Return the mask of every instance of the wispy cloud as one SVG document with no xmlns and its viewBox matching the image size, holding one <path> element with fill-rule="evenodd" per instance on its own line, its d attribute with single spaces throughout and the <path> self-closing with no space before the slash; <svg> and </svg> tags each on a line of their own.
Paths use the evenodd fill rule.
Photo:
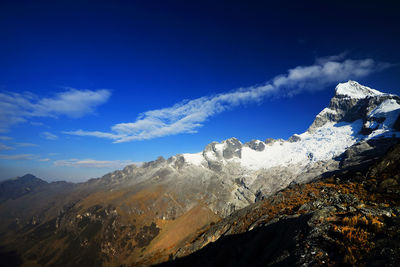
<svg viewBox="0 0 400 267">
<path fill-rule="evenodd" d="M 14 148 L 1 143 L 0 144 L 0 150 L 13 150 Z"/>
<path fill-rule="evenodd" d="M 315 91 L 325 89 L 327 85 L 358 78 L 364 77 L 374 72 L 380 71 L 391 66 L 387 63 L 377 62 L 372 59 L 346 59 L 346 52 L 342 54 L 323 58 L 318 58 L 313 65 L 305 66 L 298 66 L 289 70 L 284 74 L 276 76 L 268 82 L 262 85 L 238 89 L 233 91 L 212 96 L 206 96 L 188 101 L 183 101 L 171 107 L 148 111 L 139 115 L 134 122 L 122 123 L 117 124 L 111 127 L 111 131 L 107 132 L 82 130 L 68 131 L 63 132 L 66 134 L 82 136 L 90 136 L 110 139 L 117 143 L 132 141 L 137 140 L 142 140 L 183 133 L 195 133 L 203 124 L 207 119 L 217 114 L 246 103 L 260 102 L 267 97 L 289 97 L 304 91 Z"/>
<path fill-rule="evenodd" d="M 11 140 L 14 138 L 7 136 L 0 136 L 0 140 L 7 141 Z"/>
<path fill-rule="evenodd" d="M 31 154 L 20 154 L 10 155 L 0 154 L 0 159 L 9 160 L 30 160 L 35 159 L 35 156 Z"/>
<path fill-rule="evenodd" d="M 125 167 L 125 166 L 130 164 L 134 164 L 135 162 L 130 161 L 110 160 L 105 160 L 83 159 L 69 159 L 67 160 L 60 160 L 54 161 L 54 165 L 57 166 L 76 167 L 81 168 L 79 167 L 90 168 L 115 168 L 113 169 L 121 168 Z"/>
<path fill-rule="evenodd" d="M 15 145 L 19 147 L 37 147 L 40 145 L 32 143 L 14 142 L 16 143 L 12 143 Z"/>
<path fill-rule="evenodd" d="M 341 53 L 340 55 L 322 58 L 317 59 L 315 64 L 310 66 L 299 66 L 289 70 L 287 74 L 277 76 L 273 79 L 272 84 L 275 88 L 280 88 L 280 93 L 284 96 L 292 96 L 304 91 L 315 91 L 324 90 L 327 85 L 358 78 L 364 77 L 374 72 L 381 71 L 393 65 L 392 64 L 383 62 L 377 62 L 372 59 L 353 60 L 353 59 L 340 60 L 336 61 L 331 59 L 340 59 L 345 56 Z"/>
<path fill-rule="evenodd" d="M 44 123 L 40 122 L 30 122 L 30 125 L 37 126 L 44 126 Z"/>
<path fill-rule="evenodd" d="M 15 124 L 26 122 L 31 118 L 36 117 L 51 117 L 56 118 L 63 115 L 74 118 L 78 118 L 95 111 L 96 107 L 106 102 L 112 93 L 108 90 L 80 90 L 72 88 L 67 88 L 64 92 L 60 92 L 51 97 L 47 97 L 41 98 L 34 94 L 27 92 L 22 93 L 6 92 L 0 93 L 0 132 L 4 132 L 8 131 L 9 127 Z M 41 122 L 32 122 L 32 124 L 38 125 Z"/>
<path fill-rule="evenodd" d="M 51 161 L 50 160 L 49 158 L 43 158 L 39 155 L 31 154 L 11 154 L 13 155 L 7 154 L 0 154 L 0 160 L 33 160 L 43 162 Z"/>
<path fill-rule="evenodd" d="M 323 64 L 327 62 L 337 61 L 341 61 L 345 60 L 349 53 L 348 51 L 345 51 L 339 54 L 316 58 L 315 62 L 318 64 Z"/>
<path fill-rule="evenodd" d="M 47 132 L 43 132 L 39 135 L 42 137 L 49 140 L 57 140 L 58 138 L 58 136 L 52 133 L 45 131 Z"/>
</svg>

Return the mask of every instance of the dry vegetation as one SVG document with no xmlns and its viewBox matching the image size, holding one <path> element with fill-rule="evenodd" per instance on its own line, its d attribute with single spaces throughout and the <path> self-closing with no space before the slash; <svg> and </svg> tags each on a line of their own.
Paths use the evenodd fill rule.
<svg viewBox="0 0 400 267">
<path fill-rule="evenodd" d="M 332 230 L 337 236 L 336 243 L 344 256 L 343 259 L 343 263 L 353 265 L 366 253 L 370 252 L 374 245 L 371 239 L 383 226 L 383 218 L 372 216 L 362 216 L 361 213 L 353 216 L 349 215 L 345 217 L 339 218 L 335 221 L 332 222 Z"/>
<path fill-rule="evenodd" d="M 378 256 L 372 256 L 387 248 L 385 244 L 395 237 L 393 242 L 398 242 L 398 228 L 390 228 L 387 224 L 387 220 L 393 221 L 399 214 L 400 210 L 389 212 L 392 207 L 400 207 L 400 199 L 398 151 L 393 151 L 389 158 L 395 158 L 395 160 L 383 161 L 361 174 L 360 172 L 347 174 L 339 177 L 335 176 L 306 184 L 291 186 L 262 201 L 234 214 L 229 218 L 207 229 L 191 241 L 191 246 L 178 256 L 187 255 L 227 235 L 233 235 L 245 233 L 255 228 L 264 226 L 292 216 L 300 216 L 304 214 L 316 214 L 325 208 L 328 212 L 311 224 L 311 229 L 317 227 L 321 229 L 324 241 L 320 241 L 321 249 L 316 249 L 310 257 L 312 262 L 311 266 L 317 265 L 348 266 L 366 266 L 370 257 L 382 257 Z M 308 248 L 314 242 L 305 238 L 301 246 Z M 397 247 L 390 253 L 397 253 Z M 380 243 L 378 248 L 376 242 L 379 238 Z"/>
</svg>

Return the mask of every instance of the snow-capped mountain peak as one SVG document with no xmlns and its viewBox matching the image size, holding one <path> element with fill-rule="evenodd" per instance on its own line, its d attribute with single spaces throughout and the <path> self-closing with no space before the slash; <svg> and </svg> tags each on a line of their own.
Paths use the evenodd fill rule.
<svg viewBox="0 0 400 267">
<path fill-rule="evenodd" d="M 138 184 L 145 185 L 162 184 L 163 188 L 185 198 L 186 207 L 190 207 L 200 199 L 206 202 L 211 210 L 222 216 L 226 216 L 235 210 L 243 207 L 288 186 L 291 182 L 300 183 L 310 181 L 327 172 L 336 171 L 357 162 L 365 151 L 373 151 L 375 146 L 396 142 L 400 136 L 400 97 L 393 95 L 385 94 L 361 85 L 356 82 L 351 81 L 336 86 L 336 93 L 332 98 L 328 106 L 317 115 L 312 125 L 305 133 L 295 134 L 287 140 L 277 139 L 253 140 L 244 144 L 234 137 L 220 142 L 213 142 L 207 145 L 204 150 L 197 153 L 186 153 L 173 156 L 167 160 L 159 159 L 128 171 L 126 170 L 109 175 L 110 184 L 118 186 Z M 186 199 L 189 194 L 192 200 Z"/>
<path fill-rule="evenodd" d="M 400 113 L 400 98 L 394 95 L 386 94 L 362 85 L 354 81 L 337 84 L 335 94 L 331 100 L 329 106 L 321 111 L 317 116 L 311 127 L 304 133 L 294 135 L 286 141 L 274 142 L 264 142 L 256 140 L 243 144 L 236 138 L 230 138 L 220 143 L 216 142 L 211 143 L 200 153 L 183 155 L 186 163 L 206 167 L 220 171 L 223 166 L 230 166 L 231 163 L 238 164 L 244 169 L 251 171 L 274 168 L 280 166 L 298 165 L 303 167 L 315 162 L 330 160 L 340 155 L 348 148 L 358 142 L 379 136 L 400 136 L 399 132 L 393 127 Z"/>
<path fill-rule="evenodd" d="M 360 89 L 368 97 L 362 98 L 353 98 L 342 94 L 350 94 L 351 90 L 345 91 L 343 84 L 337 87 L 337 93 L 332 98 L 329 104 L 316 118 L 311 128 L 304 133 L 296 134 L 286 140 L 278 139 L 253 140 L 245 143 L 233 138 L 208 144 L 201 152 L 179 154 L 166 159 L 161 157 L 154 161 L 145 163 L 140 166 L 129 165 L 121 171 L 116 171 L 106 175 L 100 179 L 94 179 L 87 183 L 97 189 L 112 191 L 124 190 L 131 186 L 146 201 L 151 205 L 143 214 L 156 207 L 161 208 L 153 215 L 163 220 L 172 220 L 186 213 L 200 203 L 204 204 L 209 210 L 221 217 L 227 216 L 233 212 L 271 195 L 293 183 L 304 183 L 318 178 L 327 173 L 336 172 L 361 163 L 368 164 L 400 139 L 400 98 L 394 95 L 377 93 L 351 80 L 347 85 L 353 90 Z M 123 204 L 132 195 L 123 193 Z M 130 208 L 125 212 L 136 212 Z M 131 198 L 136 202 L 137 198 Z"/>
<path fill-rule="evenodd" d="M 376 96 L 385 94 L 377 90 L 362 85 L 355 81 L 349 80 L 348 82 L 344 83 L 340 83 L 335 87 L 336 96 L 340 96 L 349 97 L 355 99 L 361 99 L 365 98 L 369 96 Z"/>
</svg>

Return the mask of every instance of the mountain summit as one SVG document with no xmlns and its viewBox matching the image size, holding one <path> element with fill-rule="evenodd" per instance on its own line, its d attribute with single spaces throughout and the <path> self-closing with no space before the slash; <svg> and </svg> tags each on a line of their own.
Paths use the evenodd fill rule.
<svg viewBox="0 0 400 267">
<path fill-rule="evenodd" d="M 349 97 L 355 99 L 360 99 L 382 95 L 384 95 L 385 94 L 379 91 L 360 84 L 358 82 L 349 80 L 348 82 L 344 83 L 340 83 L 336 86 L 335 91 L 335 96 Z"/>
<path fill-rule="evenodd" d="M 26 174 L 26 175 L 7 180 L 0 183 L 0 203 L 8 199 L 14 199 L 22 196 L 31 192 L 39 189 L 48 183 L 38 178 L 31 174 Z"/>
<path fill-rule="evenodd" d="M 28 192 L 4 202 L 0 210 L 0 217 L 5 218 L 0 226 L 0 233 L 12 240 L 17 240 L 25 246 L 16 247 L 27 260 L 34 259 L 44 265 L 91 265 L 104 264 L 119 265 L 123 264 L 148 265 L 167 260 L 169 254 L 175 254 L 188 242 L 196 238 L 199 231 L 243 208 L 266 199 L 290 185 L 303 184 L 339 172 L 360 168 L 364 165 L 369 165 L 384 155 L 389 148 L 400 139 L 400 100 L 398 96 L 382 93 L 353 81 L 338 84 L 328 106 L 319 113 L 306 132 L 294 135 L 287 140 L 278 139 L 254 140 L 244 143 L 235 138 L 210 143 L 201 152 L 179 154 L 168 159 L 160 158 L 140 166 L 130 165 L 119 171 L 112 172 L 100 178 L 76 185 L 51 183 L 36 192 Z M 55 254 L 53 245 L 57 245 L 58 250 Z"/>
<path fill-rule="evenodd" d="M 324 109 L 317 115 L 315 120 L 310 127 L 308 131 L 312 132 L 317 128 L 322 126 L 328 122 L 353 122 L 360 119 L 363 122 L 364 134 L 369 131 L 368 135 L 375 131 L 374 135 L 365 137 L 368 138 L 381 134 L 390 134 L 391 132 L 399 130 L 395 124 L 396 121 L 400 113 L 400 99 L 398 96 L 382 93 L 376 90 L 361 85 L 354 81 L 349 81 L 346 83 L 341 83 L 336 87 L 334 96 L 331 100 L 327 108 Z M 382 131 L 376 131 L 379 127 Z"/>
</svg>

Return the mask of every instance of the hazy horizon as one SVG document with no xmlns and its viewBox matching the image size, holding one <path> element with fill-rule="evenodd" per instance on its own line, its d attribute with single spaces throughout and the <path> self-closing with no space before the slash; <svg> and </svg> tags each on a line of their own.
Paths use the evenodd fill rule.
<svg viewBox="0 0 400 267">
<path fill-rule="evenodd" d="M 306 3 L 257 3 L 205 2 L 201 4 L 176 1 L 169 2 L 133 3 L 105 2 L 95 7 L 88 3 L 58 2 L 45 1 L 38 3 L 29 2 L 1 1 L 0 6 L 0 28 L 4 34 L 0 47 L 0 180 L 31 173 L 48 181 L 63 180 L 79 182 L 98 177 L 131 163 L 155 160 L 159 156 L 166 158 L 181 153 L 201 152 L 208 143 L 235 137 L 244 143 L 253 139 L 280 138 L 286 139 L 296 133 L 304 132 L 323 108 L 327 106 L 337 83 L 355 80 L 364 85 L 387 93 L 400 94 L 400 55 L 397 51 L 400 44 L 400 31 L 396 9 L 381 3 L 378 7 L 372 2 L 342 4 L 334 2 L 328 4 L 311 1 Z"/>
</svg>

